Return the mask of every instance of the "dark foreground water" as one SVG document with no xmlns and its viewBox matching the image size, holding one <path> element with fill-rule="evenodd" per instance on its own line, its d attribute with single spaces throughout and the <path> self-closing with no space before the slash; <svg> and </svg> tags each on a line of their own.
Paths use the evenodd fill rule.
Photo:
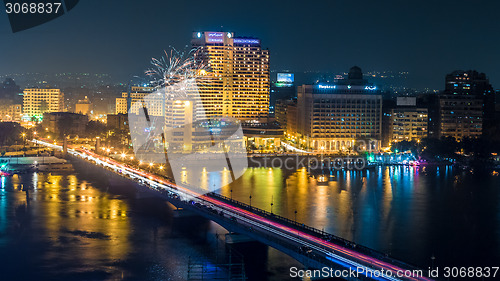
<svg viewBox="0 0 500 281">
<path fill-rule="evenodd" d="M 320 184 L 304 170 L 295 171 L 261 168 L 250 169 L 242 178 L 222 189 L 221 193 L 246 203 L 252 194 L 252 205 L 268 210 L 273 201 L 273 212 L 294 219 L 305 223 L 372 248 L 389 253 L 398 258 L 424 267 L 431 266 L 431 256 L 435 257 L 434 266 L 499 266 L 500 259 L 500 177 L 490 174 L 470 174 L 447 167 L 410 168 L 406 167 L 387 167 L 375 170 L 360 172 L 335 172 L 333 180 L 326 184 Z M 49 174 L 38 173 L 1 178 L 0 201 L 0 280 L 187 280 L 188 263 L 213 261 L 213 255 L 222 243 L 215 238 L 216 233 L 221 234 L 225 231 L 215 224 L 190 218 L 175 218 L 174 212 L 166 203 L 152 199 L 136 199 L 131 196 L 117 194 L 108 189 L 104 181 L 87 179 L 77 174 Z M 249 280 L 289 280 L 289 266 L 300 266 L 296 261 L 272 249 L 253 246 L 237 249 L 244 255 Z M 206 178 L 223 180 L 227 175 L 209 175 Z"/>
</svg>

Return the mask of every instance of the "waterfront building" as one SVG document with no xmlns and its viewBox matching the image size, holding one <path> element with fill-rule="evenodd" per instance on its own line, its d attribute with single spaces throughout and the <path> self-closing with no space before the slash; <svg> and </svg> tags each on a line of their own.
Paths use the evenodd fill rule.
<svg viewBox="0 0 500 281">
<path fill-rule="evenodd" d="M 296 113 L 296 128 L 291 127 L 290 131 L 300 146 L 316 152 L 327 152 L 352 151 L 358 141 L 366 150 L 380 150 L 381 139 L 382 97 L 377 87 L 364 79 L 361 69 L 355 66 L 350 69 L 347 79 L 341 80 L 334 84 L 326 84 L 304 85 L 298 87 Z"/>
<path fill-rule="evenodd" d="M 194 48 L 199 48 L 199 58 L 209 69 L 209 75 L 200 91 L 200 95 L 205 109 L 205 113 L 208 118 L 226 116 L 232 117 L 244 121 L 254 120 L 263 117 L 267 117 L 269 109 L 270 80 L 269 63 L 269 50 L 262 48 L 260 39 L 247 37 L 237 37 L 231 32 L 217 32 L 205 31 L 203 32 L 194 32 L 191 43 Z"/>
<path fill-rule="evenodd" d="M 417 107 L 417 101 L 416 97 L 397 97 L 397 102 L 396 107 L 391 110 L 390 117 L 391 123 L 390 130 L 391 142 L 408 141 L 419 141 L 428 136 L 428 109 L 423 107 Z"/>
<path fill-rule="evenodd" d="M 482 136 L 483 112 L 483 100 L 475 96 L 467 95 L 441 94 L 438 99 L 439 113 L 439 137 L 453 137 L 458 140 L 468 137 L 476 138 Z"/>
<path fill-rule="evenodd" d="M 471 137 L 476 138 L 482 135 L 484 121 L 488 120 L 493 120 L 495 116 L 495 93 L 485 74 L 471 70 L 467 71 L 457 70 L 447 75 L 445 79 L 445 90 L 440 94 L 436 100 L 436 104 L 437 110 L 434 117 L 438 123 L 438 137 L 453 137 L 459 140 L 465 137 Z"/>
</svg>

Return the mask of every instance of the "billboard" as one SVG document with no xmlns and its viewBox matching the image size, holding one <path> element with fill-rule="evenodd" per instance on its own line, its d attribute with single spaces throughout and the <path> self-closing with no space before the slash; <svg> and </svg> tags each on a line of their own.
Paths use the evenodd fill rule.
<svg viewBox="0 0 500 281">
<path fill-rule="evenodd" d="M 280 83 L 293 83 L 294 81 L 294 74 L 292 73 L 277 73 L 277 82 Z"/>
</svg>

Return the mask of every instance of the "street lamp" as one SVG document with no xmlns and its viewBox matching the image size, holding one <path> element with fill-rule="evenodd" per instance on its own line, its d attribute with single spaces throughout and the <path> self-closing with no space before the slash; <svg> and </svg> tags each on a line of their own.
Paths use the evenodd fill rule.
<svg viewBox="0 0 500 281">
<path fill-rule="evenodd" d="M 23 141 L 23 149 L 24 151 L 25 147 L 26 142 L 25 141 L 26 133 L 22 133 Z"/>
</svg>

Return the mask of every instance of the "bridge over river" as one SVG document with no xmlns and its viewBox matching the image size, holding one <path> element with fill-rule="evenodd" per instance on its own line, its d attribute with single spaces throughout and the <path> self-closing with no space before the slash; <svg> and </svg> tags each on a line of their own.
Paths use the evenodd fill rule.
<svg viewBox="0 0 500 281">
<path fill-rule="evenodd" d="M 127 165 L 105 156 L 99 155 L 89 150 L 76 148 L 67 148 L 67 158 L 74 164 L 75 168 L 84 170 L 107 177 L 116 181 L 120 181 L 126 185 L 132 184 L 137 190 L 163 198 L 179 208 L 198 214 L 217 223 L 231 232 L 241 234 L 277 249 L 291 256 L 308 268 L 322 270 L 328 268 L 328 274 L 347 280 L 432 280 L 426 277 L 427 271 L 410 265 L 392 258 L 387 255 L 313 228 L 214 193 L 200 194 L 186 188 L 174 184 L 162 177 Z M 63 150 L 62 146 L 38 140 L 33 142 L 59 150 Z"/>
</svg>

